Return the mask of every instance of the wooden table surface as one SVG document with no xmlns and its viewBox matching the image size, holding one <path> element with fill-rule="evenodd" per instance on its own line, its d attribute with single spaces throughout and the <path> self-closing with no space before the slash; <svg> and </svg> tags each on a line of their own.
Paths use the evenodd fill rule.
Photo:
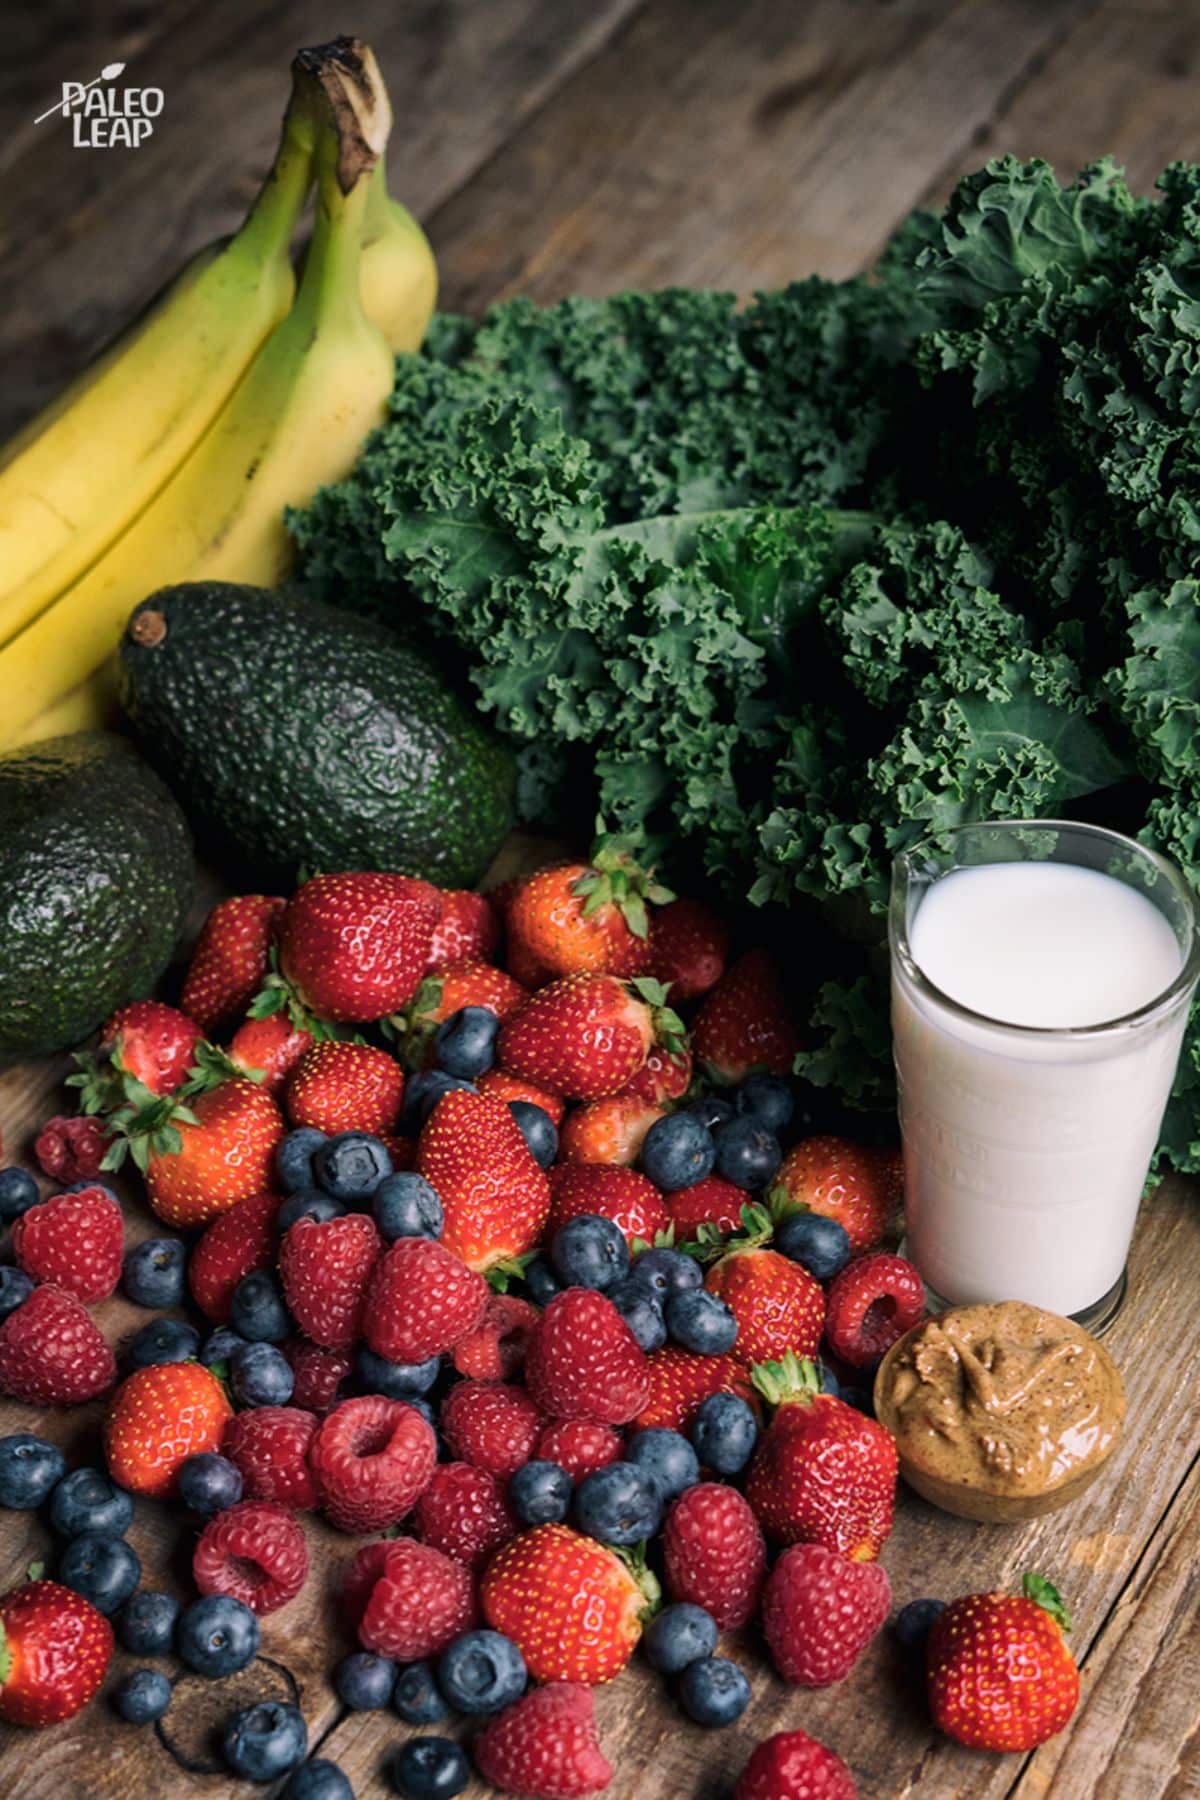
<svg viewBox="0 0 1200 1800">
<path fill-rule="evenodd" d="M 518 291 L 540 298 L 677 282 L 750 290 L 816 271 L 841 277 L 863 267 L 908 208 L 941 200 L 959 174 L 1003 149 L 1047 156 L 1062 172 L 1111 150 L 1143 189 L 1171 158 L 1200 158 L 1200 4 L 1189 0 L 364 0 L 344 19 L 312 0 L 174 0 L 81 8 L 49 0 L 8 20 L 0 102 L 0 435 L 56 389 L 200 242 L 233 226 L 269 159 L 293 49 L 350 28 L 373 42 L 393 93 L 392 185 L 425 222 L 441 264 L 443 305 L 471 312 Z M 597 1697 L 603 1740 L 616 1768 L 612 1799 L 721 1800 L 755 1741 L 788 1723 L 810 1729 L 849 1761 L 864 1800 L 1177 1800 L 1200 1794 L 1200 1422 L 1197 1405 L 1200 1208 L 1188 1184 L 1170 1181 L 1144 1207 L 1131 1262 L 1131 1297 L 1109 1340 L 1130 1389 L 1127 1438 L 1105 1479 L 1068 1511 L 1027 1527 L 990 1528 L 948 1519 L 906 1493 L 884 1557 L 897 1601 L 1013 1582 L 1029 1567 L 1053 1576 L 1072 1603 L 1084 1698 L 1069 1729 L 1029 1758 L 974 1755 L 936 1736 L 884 1633 L 845 1685 L 817 1694 L 782 1687 L 749 1637 L 733 1648 L 753 1675 L 754 1702 L 735 1729 L 712 1735 L 688 1724 L 639 1665 Z M 14 1800 L 127 1795 L 153 1800 L 245 1793 L 213 1762 L 210 1733 L 240 1691 L 298 1691 L 314 1745 L 343 1764 L 360 1795 L 387 1794 L 386 1759 L 405 1731 L 390 1715 L 345 1715 L 325 1676 L 342 1649 L 330 1596 L 350 1544 L 310 1518 L 315 1573 L 298 1601 L 265 1622 L 264 1657 L 252 1674 L 214 1685 L 185 1677 L 163 1734 L 115 1724 L 101 1702 L 55 1731 L 0 1735 L 0 1791 Z M 115 58 L 128 63 L 127 81 L 164 88 L 165 108 L 152 139 L 135 152 L 74 150 L 61 123 L 33 124 L 66 79 L 85 80 Z M 0 1080 L 0 1125 L 9 1154 L 57 1104 L 61 1064 L 16 1069 Z M 132 1536 L 151 1583 L 186 1584 L 188 1532 L 179 1515 L 141 1502 Z M 12 1586 L 49 1543 L 41 1523 L 11 1514 L 0 1528 L 0 1588 Z M 0 1409 L 0 1431 L 38 1425 L 82 1455 L 95 1454 L 96 1409 L 46 1419 L 12 1405 Z M 98 1315 L 115 1342 L 145 1317 L 117 1299 Z M 147 1234 L 150 1215 L 130 1192 L 130 1235 Z"/>
</svg>

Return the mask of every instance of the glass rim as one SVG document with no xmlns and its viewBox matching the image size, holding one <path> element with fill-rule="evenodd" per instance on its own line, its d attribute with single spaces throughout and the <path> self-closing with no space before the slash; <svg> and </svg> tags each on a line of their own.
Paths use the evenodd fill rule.
<svg viewBox="0 0 1200 1800">
<path fill-rule="evenodd" d="M 1160 1015 L 1169 1013 L 1194 987 L 1200 974 L 1200 903 L 1182 873 L 1170 859 L 1137 840 L 1103 826 L 1066 819 L 997 819 L 971 822 L 945 829 L 937 838 L 926 837 L 894 858 L 888 912 L 889 951 L 914 989 L 957 1018 L 990 1031 L 1022 1038 L 1034 1037 L 1045 1042 L 1061 1039 L 1076 1042 L 1102 1038 L 1149 1024 Z M 954 999 L 930 979 L 916 962 L 909 945 L 905 900 L 918 858 L 936 855 L 940 842 L 982 830 L 1065 830 L 1107 841 L 1125 852 L 1133 851 L 1155 867 L 1185 907 L 1189 925 L 1189 939 L 1180 970 L 1168 986 L 1132 1012 L 1084 1026 L 1051 1026 L 1025 1025 L 991 1016 Z"/>
</svg>

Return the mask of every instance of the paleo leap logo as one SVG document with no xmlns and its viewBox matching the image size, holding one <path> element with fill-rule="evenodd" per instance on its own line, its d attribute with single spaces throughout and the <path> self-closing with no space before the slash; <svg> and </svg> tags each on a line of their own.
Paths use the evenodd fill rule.
<svg viewBox="0 0 1200 1800">
<path fill-rule="evenodd" d="M 156 118 L 163 112 L 164 97 L 162 88 L 116 88 L 111 86 L 125 70 L 125 63 L 115 62 L 105 66 L 97 77 L 87 83 L 63 82 L 61 99 L 34 121 L 38 124 L 60 112 L 71 122 L 73 146 L 83 148 L 137 147 L 152 135 Z"/>
</svg>

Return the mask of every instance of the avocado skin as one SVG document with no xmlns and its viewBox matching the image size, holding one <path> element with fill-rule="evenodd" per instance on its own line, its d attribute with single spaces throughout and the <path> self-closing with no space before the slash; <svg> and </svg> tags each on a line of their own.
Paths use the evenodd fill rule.
<svg viewBox="0 0 1200 1800">
<path fill-rule="evenodd" d="M 454 695 L 431 663 L 380 626 L 296 595 L 229 583 L 192 583 L 161 589 L 134 611 L 120 646 L 121 699 L 147 755 L 175 791 L 200 835 L 218 856 L 271 883 L 292 881 L 299 872 L 380 869 L 419 875 L 449 887 L 471 885 L 482 875 L 511 826 L 515 775 L 511 754 L 486 724 Z M 138 641 L 138 622 L 149 611 L 159 614 L 167 629 L 158 642 Z"/>
<path fill-rule="evenodd" d="M 77 1044 L 118 1007 L 148 994 L 162 973 L 179 938 L 192 895 L 194 871 L 190 834 L 177 802 L 124 738 L 99 730 L 46 740 L 0 756 L 0 1062 L 46 1053 Z"/>
</svg>

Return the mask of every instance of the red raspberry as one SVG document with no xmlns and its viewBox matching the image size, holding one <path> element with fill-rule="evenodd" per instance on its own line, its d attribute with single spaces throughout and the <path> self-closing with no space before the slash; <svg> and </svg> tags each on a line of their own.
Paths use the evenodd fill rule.
<svg viewBox="0 0 1200 1800">
<path fill-rule="evenodd" d="M 63 1183 L 97 1179 L 102 1173 L 103 1159 L 109 1146 L 109 1136 L 104 1123 L 98 1118 L 90 1116 L 73 1117 L 58 1115 L 45 1122 L 35 1142 L 34 1153 L 40 1168 L 50 1179 Z"/>
<path fill-rule="evenodd" d="M 349 1213 L 341 1217 L 322 1221 L 301 1218 L 285 1232 L 280 1249 L 279 1268 L 285 1299 L 301 1331 L 314 1342 L 332 1349 L 349 1349 L 360 1335 L 368 1281 L 381 1252 L 381 1240 L 371 1217 L 361 1213 Z"/>
<path fill-rule="evenodd" d="M 684 1242 L 694 1239 L 701 1224 L 711 1224 L 725 1236 L 739 1229 L 741 1224 L 741 1209 L 747 1202 L 746 1192 L 718 1175 L 711 1175 L 688 1187 L 676 1190 L 667 1196 L 666 1205 L 674 1226 L 677 1241 Z"/>
<path fill-rule="evenodd" d="M 88 1313 L 74 1296 L 50 1284 L 37 1287 L 29 1297 L 0 1324 L 0 1390 L 16 1399 L 42 1406 L 76 1405 L 106 1392 L 116 1380 L 116 1367 L 113 1353 Z"/>
<path fill-rule="evenodd" d="M 341 1389 L 353 1370 L 353 1358 L 345 1351 L 328 1349 L 297 1338 L 284 1342 L 282 1349 L 293 1371 L 295 1383 L 292 1398 L 292 1405 L 324 1418 L 342 1398 Z"/>
<path fill-rule="evenodd" d="M 343 1591 L 346 1608 L 361 1644 L 368 1650 L 404 1663 L 437 1654 L 455 1638 L 473 1626 L 476 1616 L 474 1585 L 470 1569 L 435 1548 L 407 1537 L 366 1545 L 355 1556 L 346 1574 Z"/>
<path fill-rule="evenodd" d="M 506 1381 L 515 1375 L 523 1364 L 529 1334 L 539 1315 L 536 1307 L 522 1299 L 504 1294 L 494 1294 L 489 1298 L 482 1323 L 455 1346 L 452 1359 L 456 1370 L 462 1375 L 482 1380 Z"/>
<path fill-rule="evenodd" d="M 623 1318 L 606 1295 L 582 1288 L 567 1288 L 550 1302 L 531 1336 L 524 1374 L 535 1403 L 548 1416 L 587 1418 L 614 1425 L 626 1423 L 645 1408 L 651 1391 L 647 1359 Z"/>
<path fill-rule="evenodd" d="M 444 1437 L 456 1457 L 505 1480 L 531 1458 L 543 1421 L 531 1397 L 521 1388 L 497 1382 L 465 1380 L 450 1388 L 441 1410 L 441 1426 Z"/>
<path fill-rule="evenodd" d="M 447 1352 L 482 1322 L 490 1291 L 484 1278 L 441 1244 L 426 1238 L 410 1237 L 396 1240 L 377 1262 L 370 1282 L 363 1318 L 363 1333 L 373 1351 L 393 1362 L 416 1363 Z"/>
<path fill-rule="evenodd" d="M 624 1442 L 618 1432 L 608 1425 L 586 1420 L 560 1420 L 549 1423 L 539 1435 L 534 1453 L 535 1459 L 553 1462 L 563 1468 L 577 1484 L 588 1474 L 622 1458 Z"/>
<path fill-rule="evenodd" d="M 439 1464 L 430 1483 L 418 1501 L 413 1514 L 413 1528 L 421 1540 L 473 1569 L 480 1567 L 498 1546 L 514 1536 L 518 1527 L 505 1502 L 502 1486 L 492 1473 L 463 1462 Z"/>
<path fill-rule="evenodd" d="M 734 1793 L 734 1800 L 857 1800 L 857 1790 L 849 1770 L 839 1756 L 800 1729 L 777 1733 L 758 1745 L 739 1777 Z"/>
<path fill-rule="evenodd" d="M 307 1579 L 310 1554 L 303 1529 L 286 1507 L 266 1501 L 244 1500 L 211 1518 L 199 1539 L 193 1557 L 193 1576 L 201 1594 L 224 1594 L 236 1598 L 260 1616 L 275 1611 L 297 1595 Z"/>
<path fill-rule="evenodd" d="M 593 1690 L 579 1683 L 553 1683 L 534 1689 L 488 1721 L 471 1749 L 480 1774 L 491 1787 L 504 1793 L 539 1797 L 543 1800 L 583 1800 L 608 1788 L 614 1771 L 600 1749 L 595 1724 Z"/>
<path fill-rule="evenodd" d="M 722 1630 L 736 1629 L 749 1621 L 756 1608 L 766 1566 L 765 1540 L 752 1509 L 737 1489 L 707 1481 L 685 1491 L 668 1513 L 663 1533 L 666 1586 L 673 1600 L 691 1602 L 708 1610 Z"/>
<path fill-rule="evenodd" d="M 309 1510 L 317 1505 L 316 1486 L 306 1458 L 319 1422 L 314 1414 L 295 1406 L 264 1406 L 237 1413 L 225 1428 L 220 1451 L 240 1469 L 246 1499 L 276 1502 L 294 1510 Z"/>
<path fill-rule="evenodd" d="M 309 1458 L 323 1510 L 331 1522 L 340 1529 L 356 1533 L 387 1529 L 406 1515 L 431 1479 L 436 1460 L 436 1435 L 421 1414 L 403 1402 L 369 1395 L 342 1401 L 321 1424 L 310 1447 Z"/>
<path fill-rule="evenodd" d="M 863 1368 L 879 1360 L 888 1348 L 926 1315 L 923 1282 L 911 1261 L 882 1251 L 866 1254 L 847 1264 L 833 1280 L 828 1291 L 825 1327 L 827 1341 L 834 1353 L 851 1366 Z"/>
<path fill-rule="evenodd" d="M 38 1281 L 53 1283 L 87 1304 L 94 1304 L 114 1293 L 120 1277 L 123 1246 L 123 1217 L 119 1204 L 102 1188 L 96 1187 L 56 1195 L 31 1208 L 13 1223 L 11 1238 L 13 1252 L 18 1265 Z"/>
<path fill-rule="evenodd" d="M 890 1586 L 886 1572 L 879 1563 L 852 1560 L 820 1544 L 795 1544 L 780 1555 L 765 1585 L 762 1608 L 762 1625 L 777 1670 L 786 1683 L 822 1688 L 844 1679 L 885 1620 L 890 1606 Z"/>
<path fill-rule="evenodd" d="M 210 1320 L 219 1324 L 227 1323 L 233 1291 L 245 1275 L 272 1267 L 276 1257 L 277 1234 L 276 1221 L 281 1199 L 277 1193 L 266 1192 L 249 1196 L 215 1218 L 204 1231 L 192 1251 L 188 1262 L 188 1281 L 195 1302 Z"/>
</svg>

